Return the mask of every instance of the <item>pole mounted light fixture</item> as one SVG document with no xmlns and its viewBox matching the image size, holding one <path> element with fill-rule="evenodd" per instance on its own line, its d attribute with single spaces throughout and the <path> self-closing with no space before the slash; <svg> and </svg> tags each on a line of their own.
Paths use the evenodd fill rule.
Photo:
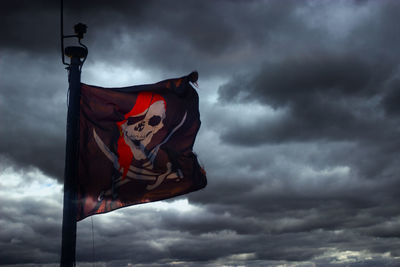
<svg viewBox="0 0 400 267">
<path fill-rule="evenodd" d="M 87 32 L 87 25 L 80 23 L 79 23 L 74 26 L 74 31 L 76 34 L 76 35 L 79 39 L 83 39 L 83 35 Z"/>
<path fill-rule="evenodd" d="M 60 23 L 61 45 L 61 49 L 62 63 L 65 65 L 70 66 L 70 64 L 65 62 L 65 55 L 69 57 L 70 58 L 75 57 L 79 58 L 83 58 L 80 65 L 80 69 L 85 61 L 88 53 L 88 49 L 86 45 L 84 45 L 81 41 L 82 38 L 83 40 L 84 35 L 87 31 L 87 25 L 80 23 L 74 25 L 74 33 L 76 34 L 70 35 L 64 35 L 64 31 L 63 10 L 63 0 L 60 0 Z M 64 49 L 64 40 L 68 38 L 77 38 L 80 46 L 69 46 Z"/>
<path fill-rule="evenodd" d="M 87 31 L 87 27 L 84 23 L 79 23 L 74 26 L 74 30 L 75 34 L 73 35 L 64 35 L 63 32 L 61 38 L 62 60 L 63 64 L 68 66 L 71 65 L 65 62 L 65 55 L 69 57 L 70 58 L 74 57 L 83 58 L 82 63 L 79 65 L 83 65 L 83 64 L 86 59 L 88 52 L 88 48 L 81 41 L 82 38 L 83 40 L 84 35 Z M 66 38 L 78 38 L 78 42 L 80 46 L 69 46 L 65 48 L 64 47 L 64 39 L 68 39 Z"/>
</svg>

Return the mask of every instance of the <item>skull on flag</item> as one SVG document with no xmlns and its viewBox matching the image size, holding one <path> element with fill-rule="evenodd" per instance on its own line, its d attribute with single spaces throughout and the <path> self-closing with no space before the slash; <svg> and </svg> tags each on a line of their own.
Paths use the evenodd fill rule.
<svg viewBox="0 0 400 267">
<path fill-rule="evenodd" d="M 97 134 L 95 130 L 93 130 L 94 139 L 99 147 L 103 152 L 113 163 L 115 168 L 121 175 L 116 179 L 114 179 L 114 186 L 118 187 L 132 180 L 144 180 L 150 183 L 146 188 L 152 190 L 160 185 L 166 179 L 179 179 L 184 178 L 180 169 L 173 171 L 171 162 L 167 162 L 163 170 L 154 169 L 154 161 L 161 145 L 167 142 L 176 130 L 181 127 L 186 119 L 186 112 L 179 124 L 171 131 L 165 139 L 149 148 L 149 145 L 153 139 L 154 135 L 164 127 L 164 120 L 166 117 L 166 101 L 161 95 L 150 92 L 139 93 L 134 106 L 125 116 L 124 120 L 117 122 L 117 124 L 120 134 L 117 144 L 117 155 L 114 154 L 103 142 Z M 101 194 L 100 200 L 104 195 L 111 194 L 113 190 L 107 190 Z"/>
<path fill-rule="evenodd" d="M 126 120 L 119 123 L 118 124 L 122 133 L 125 143 L 129 146 L 135 160 L 145 160 L 147 157 L 145 150 L 146 146 L 150 143 L 154 135 L 164 126 L 163 121 L 166 115 L 166 103 L 164 98 L 160 95 L 146 92 L 139 95 L 135 105 L 130 112 L 125 115 Z"/>
</svg>

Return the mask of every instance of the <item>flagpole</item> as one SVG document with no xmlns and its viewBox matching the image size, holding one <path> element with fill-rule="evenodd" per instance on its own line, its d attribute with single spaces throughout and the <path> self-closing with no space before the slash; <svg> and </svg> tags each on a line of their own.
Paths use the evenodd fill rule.
<svg viewBox="0 0 400 267">
<path fill-rule="evenodd" d="M 63 0 L 60 0 L 60 37 L 62 64 L 67 65 L 69 86 L 68 93 L 68 109 L 67 118 L 66 141 L 65 159 L 64 180 L 63 214 L 62 229 L 62 239 L 61 250 L 60 267 L 75 267 L 76 246 L 77 210 L 77 184 L 79 152 L 79 126 L 80 104 L 81 70 L 88 53 L 87 47 L 80 42 L 86 32 L 87 26 L 81 23 L 75 24 L 74 29 L 75 35 L 64 35 L 63 18 Z M 64 48 L 64 38 L 77 38 L 80 46 L 72 46 Z M 65 54 L 70 58 L 70 64 L 65 62 Z"/>
<path fill-rule="evenodd" d="M 68 68 L 69 72 L 69 98 L 67 120 L 67 129 L 66 152 L 64 176 L 64 204 L 62 230 L 62 242 L 60 267 L 75 267 L 76 230 L 77 204 L 77 185 L 79 150 L 79 123 L 80 103 L 81 73 L 80 69 L 82 64 L 81 58 L 85 57 L 87 53 L 86 49 L 82 47 L 68 47 L 65 49 L 65 53 L 70 59 L 70 64 Z"/>
</svg>

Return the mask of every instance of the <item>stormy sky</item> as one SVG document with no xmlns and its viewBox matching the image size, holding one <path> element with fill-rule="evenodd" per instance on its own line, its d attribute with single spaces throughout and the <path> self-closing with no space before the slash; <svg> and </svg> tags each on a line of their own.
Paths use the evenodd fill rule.
<svg viewBox="0 0 400 267">
<path fill-rule="evenodd" d="M 88 25 L 88 32 L 83 41 L 89 48 L 89 55 L 82 72 L 82 81 L 89 84 L 117 87 L 153 82 L 189 74 L 198 69 L 201 120 L 202 125 L 194 148 L 208 174 L 208 186 L 203 190 L 170 200 L 129 207 L 94 217 L 92 238 L 92 220 L 88 218 L 78 223 L 77 258 L 79 266 L 144 266 L 400 266 L 400 138 L 400 3 L 396 1 L 316 1 L 246 1 L 242 0 L 192 1 L 79 1 L 65 0 L 65 34 L 73 34 L 73 24 L 82 22 Z M 67 74 L 60 60 L 59 1 L 41 0 L 0 2 L 0 266 L 58 266 L 61 242 L 62 200 L 67 100 Z"/>
</svg>

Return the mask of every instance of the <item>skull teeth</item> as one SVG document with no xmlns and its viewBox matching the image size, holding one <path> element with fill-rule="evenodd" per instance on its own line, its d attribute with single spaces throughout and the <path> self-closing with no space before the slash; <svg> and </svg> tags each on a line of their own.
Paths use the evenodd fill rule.
<svg viewBox="0 0 400 267">
<path fill-rule="evenodd" d="M 146 134 L 140 135 L 130 136 L 131 139 L 137 141 L 141 141 L 143 140 L 151 134 L 152 133 L 151 131 Z"/>
</svg>

